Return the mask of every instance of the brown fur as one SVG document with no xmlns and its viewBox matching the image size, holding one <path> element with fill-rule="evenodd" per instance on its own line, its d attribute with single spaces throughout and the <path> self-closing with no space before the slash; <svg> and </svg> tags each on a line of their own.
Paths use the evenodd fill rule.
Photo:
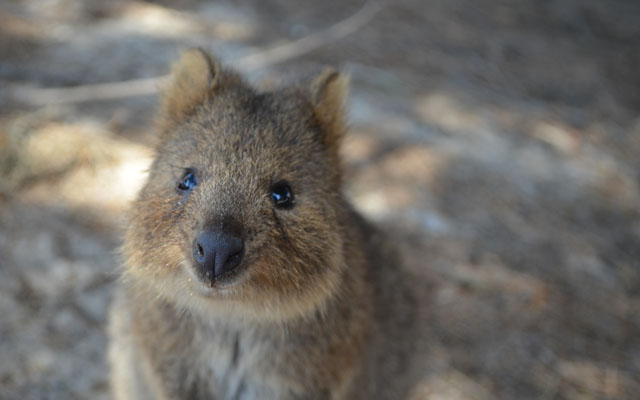
<svg viewBox="0 0 640 400">
<path fill-rule="evenodd" d="M 406 277 L 387 241 L 354 212 L 341 194 L 341 170 L 337 152 L 345 127 L 344 106 L 348 81 L 332 69 L 323 72 L 308 86 L 294 86 L 266 92 L 257 91 L 200 50 L 188 50 L 173 68 L 173 79 L 164 92 L 158 127 L 162 138 L 147 181 L 131 211 L 124 247 L 125 268 L 110 318 L 112 383 L 116 399 L 152 398 L 165 399 L 399 399 L 405 396 L 413 378 L 409 354 L 415 351 L 416 302 Z M 192 245 L 195 235 L 207 226 L 233 227 L 245 241 L 245 255 L 231 278 L 208 286 L 193 273 Z M 290 210 L 275 209 L 269 195 L 270 185 L 282 179 L 291 183 L 296 205 Z M 175 190 L 185 168 L 196 168 L 200 183 L 188 197 Z"/>
</svg>

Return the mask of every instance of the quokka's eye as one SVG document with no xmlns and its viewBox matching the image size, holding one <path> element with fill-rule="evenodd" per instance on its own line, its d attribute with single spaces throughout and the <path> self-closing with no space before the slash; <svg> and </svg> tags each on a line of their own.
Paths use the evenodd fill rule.
<svg viewBox="0 0 640 400">
<path fill-rule="evenodd" d="M 284 209 L 290 209 L 294 204 L 294 196 L 290 186 L 287 182 L 281 181 L 276 183 L 271 186 L 271 198 L 277 208 Z"/>
<path fill-rule="evenodd" d="M 192 168 L 186 168 L 183 176 L 178 184 L 178 188 L 180 191 L 187 192 L 192 191 L 196 187 L 198 183 L 197 178 L 195 174 L 195 170 Z"/>
</svg>

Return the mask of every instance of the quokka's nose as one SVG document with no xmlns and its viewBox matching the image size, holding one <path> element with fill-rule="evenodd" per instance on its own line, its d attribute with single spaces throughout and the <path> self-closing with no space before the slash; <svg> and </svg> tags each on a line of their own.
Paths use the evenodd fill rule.
<svg viewBox="0 0 640 400">
<path fill-rule="evenodd" d="M 222 274 L 232 270 L 238 266 L 242 258 L 243 250 L 243 242 L 241 239 L 222 231 L 204 231 L 199 233 L 194 241 L 193 248 L 193 252 L 194 258 L 201 270 L 201 276 L 208 281 L 213 280 Z"/>
</svg>

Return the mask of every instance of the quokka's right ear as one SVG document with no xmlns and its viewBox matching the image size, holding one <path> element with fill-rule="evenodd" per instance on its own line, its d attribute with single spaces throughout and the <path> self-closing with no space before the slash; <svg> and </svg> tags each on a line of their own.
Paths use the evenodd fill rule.
<svg viewBox="0 0 640 400">
<path fill-rule="evenodd" d="M 315 78 L 311 85 L 311 98 L 314 108 L 316 116 L 324 128 L 324 140 L 327 145 L 336 149 L 338 146 L 346 130 L 346 104 L 348 96 L 349 77 L 340 73 L 332 68 L 327 68 Z"/>
<path fill-rule="evenodd" d="M 172 72 L 170 80 L 162 95 L 162 105 L 165 118 L 175 121 L 180 120 L 192 113 L 194 109 L 204 102 L 215 90 L 219 80 L 221 67 L 210 55 L 200 48 L 191 48 L 182 53 L 179 60 L 172 65 Z"/>
</svg>

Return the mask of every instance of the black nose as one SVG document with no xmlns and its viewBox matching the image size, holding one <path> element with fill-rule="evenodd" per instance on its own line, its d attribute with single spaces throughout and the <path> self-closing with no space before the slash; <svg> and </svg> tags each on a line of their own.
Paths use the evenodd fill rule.
<svg viewBox="0 0 640 400">
<path fill-rule="evenodd" d="M 200 269 L 201 276 L 208 281 L 212 281 L 219 276 L 224 273 L 232 270 L 239 265 L 242 257 L 243 249 L 243 241 L 237 237 L 221 231 L 204 231 L 198 234 L 194 242 L 193 249 L 194 257 Z"/>
</svg>

